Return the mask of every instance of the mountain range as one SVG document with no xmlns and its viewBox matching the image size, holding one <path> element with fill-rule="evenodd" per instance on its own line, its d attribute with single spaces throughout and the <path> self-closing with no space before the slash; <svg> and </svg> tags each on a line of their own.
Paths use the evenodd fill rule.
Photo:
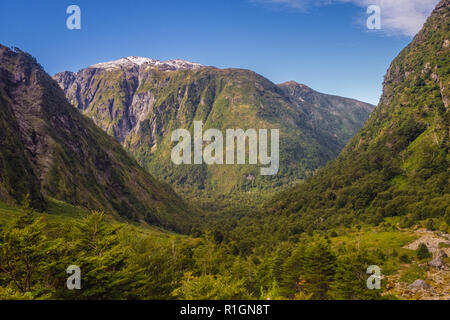
<svg viewBox="0 0 450 320">
<path fill-rule="evenodd" d="M 300 84 L 293 82 L 277 85 L 252 71 L 240 69 L 219 69 L 181 60 L 163 61 L 138 57 L 129 57 L 115 61 L 97 64 L 76 72 L 63 72 L 54 76 L 70 102 L 100 127 L 118 140 L 143 167 L 184 194 L 212 192 L 216 194 L 225 194 L 283 186 L 308 177 L 318 168 L 337 156 L 350 137 L 357 132 L 375 106 L 354 100 L 322 94 Z M 280 129 L 280 172 L 274 177 L 264 177 L 259 174 L 259 165 L 215 165 L 175 166 L 170 159 L 170 151 L 173 145 L 170 139 L 172 131 L 180 128 L 189 130 L 192 136 L 194 121 L 203 121 L 204 130 L 214 128 L 223 132 L 227 129 Z"/>
</svg>

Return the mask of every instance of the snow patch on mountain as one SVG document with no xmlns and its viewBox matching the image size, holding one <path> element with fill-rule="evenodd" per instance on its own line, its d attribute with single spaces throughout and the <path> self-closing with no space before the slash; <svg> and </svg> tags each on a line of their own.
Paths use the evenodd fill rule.
<svg viewBox="0 0 450 320">
<path fill-rule="evenodd" d="M 107 69 L 127 68 L 137 66 L 142 67 L 140 66 L 155 67 L 165 70 L 197 69 L 198 69 L 204 66 L 200 64 L 179 59 L 164 61 L 148 58 L 132 56 L 113 61 L 100 63 L 91 66 L 90 68 Z"/>
</svg>

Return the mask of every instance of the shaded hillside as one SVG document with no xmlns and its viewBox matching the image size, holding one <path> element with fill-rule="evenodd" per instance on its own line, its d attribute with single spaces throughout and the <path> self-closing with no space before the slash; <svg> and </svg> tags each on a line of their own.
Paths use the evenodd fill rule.
<svg viewBox="0 0 450 320">
<path fill-rule="evenodd" d="M 352 99 L 320 93 L 302 84 L 297 83 L 293 81 L 289 81 L 279 85 L 279 86 L 290 98 L 293 104 L 296 105 L 308 115 L 309 122 L 315 129 L 325 135 L 331 133 L 338 141 L 344 147 L 350 139 L 358 132 L 373 110 L 375 106 Z"/>
<path fill-rule="evenodd" d="M 11 202 L 21 202 L 25 200 L 25 195 L 30 195 L 31 205 L 36 208 L 41 209 L 45 208 L 45 202 L 40 190 L 40 185 L 38 177 L 34 173 L 31 163 L 28 160 L 25 153 L 25 148 L 22 141 L 17 133 L 21 131 L 16 121 L 13 111 L 7 101 L 3 98 L 3 94 L 0 94 L 0 187 L 0 199 Z M 1 78 L 5 77 L 3 69 L 2 71 Z"/>
<path fill-rule="evenodd" d="M 49 77 L 31 56 L 17 49 L 13 51 L 0 45 L 0 138 L 2 142 L 0 152 L 0 197 L 5 200 L 19 202 L 29 193 L 33 205 L 41 210 L 45 205 L 43 196 L 50 196 L 69 203 L 83 206 L 92 209 L 101 209 L 130 219 L 145 220 L 150 223 L 181 230 L 188 230 L 192 218 L 186 206 L 170 187 L 157 181 L 128 156 L 119 143 L 94 125 L 92 121 L 82 115 L 69 104 L 57 83 Z"/>
</svg>

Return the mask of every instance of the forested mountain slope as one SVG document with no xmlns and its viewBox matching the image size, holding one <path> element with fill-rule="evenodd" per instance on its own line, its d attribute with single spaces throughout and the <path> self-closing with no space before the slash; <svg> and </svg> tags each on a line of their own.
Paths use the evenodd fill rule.
<svg viewBox="0 0 450 320">
<path fill-rule="evenodd" d="M 145 220 L 150 223 L 181 230 L 187 230 L 192 220 L 191 214 L 185 203 L 177 196 L 169 186 L 159 182 L 137 164 L 114 138 L 110 137 L 72 106 L 66 99 L 63 92 L 55 81 L 49 76 L 44 71 L 31 56 L 17 49 L 13 51 L 6 47 L 0 46 L 0 178 L 0 198 L 10 202 L 22 202 L 28 194 L 32 205 L 40 210 L 46 207 L 44 197 L 48 196 L 91 209 L 99 209 L 135 220 Z"/>
<path fill-rule="evenodd" d="M 290 98 L 292 103 L 296 105 L 307 114 L 309 123 L 318 131 L 324 132 L 322 134 L 330 133 L 336 138 L 343 148 L 352 137 L 359 131 L 366 120 L 375 107 L 369 104 L 352 99 L 336 96 L 320 93 L 303 84 L 300 84 L 293 81 L 289 81 L 278 85 Z"/>
<path fill-rule="evenodd" d="M 359 133 L 353 137 L 338 158 L 330 163 L 312 178 L 295 188 L 278 196 L 269 206 L 271 212 L 287 216 L 296 224 L 296 230 L 325 229 L 337 224 L 349 224 L 353 221 L 379 222 L 385 217 L 402 216 L 404 225 L 412 225 L 415 221 L 436 216 L 450 215 L 449 125 L 450 37 L 449 22 L 450 1 L 445 0 L 440 2 L 422 29 L 413 40 L 392 63 L 385 77 L 383 93 L 380 103 Z"/>
</svg>

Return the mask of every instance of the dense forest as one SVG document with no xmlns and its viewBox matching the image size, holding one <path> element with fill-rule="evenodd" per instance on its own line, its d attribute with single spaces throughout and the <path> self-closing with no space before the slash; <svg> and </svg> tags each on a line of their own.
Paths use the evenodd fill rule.
<svg viewBox="0 0 450 320">
<path fill-rule="evenodd" d="M 284 242 L 279 244 L 276 249 L 249 253 L 239 252 L 238 246 L 226 241 L 221 242 L 210 233 L 194 238 L 113 221 L 101 212 L 84 213 L 79 219 L 71 217 L 76 208 L 55 201 L 52 206 L 57 214 L 37 214 L 25 203 L 21 209 L 2 206 L 2 216 L 10 214 L 11 218 L 1 229 L 1 249 L 0 298 L 5 299 L 216 299 L 275 299 L 380 298 L 379 293 L 366 290 L 366 276 L 359 268 L 381 261 L 382 252 L 372 252 L 362 247 L 357 252 L 351 243 L 334 248 L 329 238 L 323 235 L 303 236 L 296 242 Z M 79 265 L 83 273 L 82 282 L 83 290 L 70 291 L 66 289 L 66 268 L 70 265 Z M 61 216 L 61 212 L 66 212 L 66 216 Z"/>
</svg>

